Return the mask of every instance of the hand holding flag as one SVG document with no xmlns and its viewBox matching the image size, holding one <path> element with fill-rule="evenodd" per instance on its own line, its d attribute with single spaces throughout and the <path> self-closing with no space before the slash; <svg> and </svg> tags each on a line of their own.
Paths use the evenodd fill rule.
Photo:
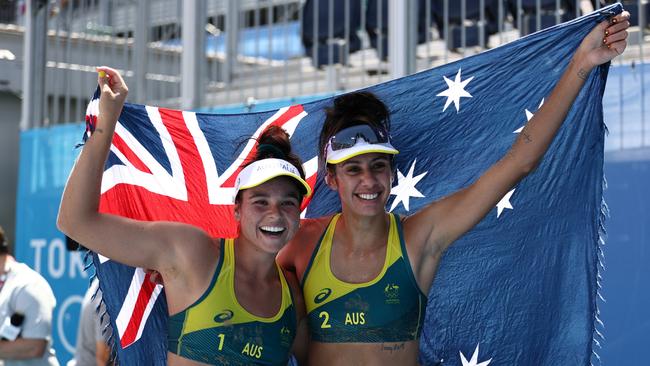
<svg viewBox="0 0 650 366">
<path fill-rule="evenodd" d="M 623 53 L 627 45 L 626 41 L 628 33 L 630 13 L 624 10 L 623 12 L 599 23 L 585 38 L 577 51 L 577 55 L 582 56 L 583 54 L 590 67 L 594 67 L 610 61 L 617 56 Z"/>
<path fill-rule="evenodd" d="M 117 121 L 120 114 L 128 93 L 128 88 L 121 75 L 115 70 L 109 67 L 102 66 L 96 68 L 98 72 L 98 83 L 102 97 L 99 100 L 99 116 L 106 123 L 113 121 Z"/>
</svg>

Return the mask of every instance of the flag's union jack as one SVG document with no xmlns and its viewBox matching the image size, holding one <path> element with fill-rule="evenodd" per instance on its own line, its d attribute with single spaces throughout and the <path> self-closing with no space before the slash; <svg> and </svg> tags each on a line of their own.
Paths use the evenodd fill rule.
<svg viewBox="0 0 650 366">
<path fill-rule="evenodd" d="M 283 127 L 291 137 L 301 121 L 307 114 L 301 105 L 297 105 L 280 109 L 259 125 L 251 136 L 242 136 L 244 147 L 223 172 L 219 175 L 215 155 L 199 122 L 201 117 L 194 113 L 146 106 L 126 105 L 125 111 L 117 125 L 103 177 L 101 191 L 100 211 L 142 220 L 179 221 L 202 227 L 214 237 L 234 237 L 237 233 L 237 227 L 233 217 L 233 205 L 235 180 L 244 163 L 255 154 L 257 147 L 256 138 L 268 127 L 272 125 Z M 128 347 L 140 338 L 149 315 L 161 290 L 161 286 L 153 284 L 142 269 L 134 269 L 127 294 L 116 318 L 117 333 L 123 348 Z M 308 182 L 314 189 L 317 173 L 317 156 L 303 163 Z M 90 123 L 86 133 L 90 134 L 97 117 L 98 93 L 88 105 L 86 120 Z M 126 203 L 124 197 L 139 197 Z M 105 263 L 109 259 L 100 256 L 100 262 Z M 310 201 L 304 200 L 303 209 Z M 140 117 L 132 121 L 131 115 Z M 140 202 L 149 203 L 141 206 Z"/>
</svg>

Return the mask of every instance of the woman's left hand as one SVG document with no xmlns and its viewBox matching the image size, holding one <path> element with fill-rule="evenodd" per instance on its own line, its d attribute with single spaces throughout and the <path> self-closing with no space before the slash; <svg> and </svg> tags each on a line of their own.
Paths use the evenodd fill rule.
<svg viewBox="0 0 650 366">
<path fill-rule="evenodd" d="M 581 44 L 576 55 L 583 58 L 588 68 L 592 68 L 607 62 L 619 55 L 623 53 L 627 45 L 627 41 L 630 13 L 624 10 L 623 12 L 597 25 L 585 38 Z"/>
</svg>

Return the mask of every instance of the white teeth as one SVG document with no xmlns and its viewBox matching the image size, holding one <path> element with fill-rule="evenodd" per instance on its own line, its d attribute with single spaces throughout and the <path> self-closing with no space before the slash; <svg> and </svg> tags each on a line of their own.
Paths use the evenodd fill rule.
<svg viewBox="0 0 650 366">
<path fill-rule="evenodd" d="M 263 226 L 259 228 L 264 231 L 273 232 L 275 233 L 284 231 L 286 229 L 282 227 L 268 226 Z"/>
<path fill-rule="evenodd" d="M 377 193 L 373 193 L 375 194 L 358 194 L 359 197 L 365 200 L 372 200 L 378 197 L 380 195 Z"/>
</svg>

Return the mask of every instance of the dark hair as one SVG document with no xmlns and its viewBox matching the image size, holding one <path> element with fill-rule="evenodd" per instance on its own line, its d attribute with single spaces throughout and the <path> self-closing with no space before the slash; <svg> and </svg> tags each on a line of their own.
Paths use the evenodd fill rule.
<svg viewBox="0 0 650 366">
<path fill-rule="evenodd" d="M 301 178 L 305 179 L 305 174 L 303 169 L 301 160 L 292 150 L 289 134 L 281 127 L 272 125 L 262 132 L 257 139 L 258 145 L 255 155 L 243 164 L 242 169 L 257 161 L 270 158 L 282 159 L 290 163 L 297 168 L 300 174 Z M 238 192 L 235 202 L 239 201 L 241 192 Z M 300 192 L 303 192 L 302 186 L 297 183 Z"/>
<path fill-rule="evenodd" d="M 9 253 L 9 244 L 2 226 L 0 226 L 0 255 Z"/>
<path fill-rule="evenodd" d="M 367 91 L 360 91 L 342 95 L 334 99 L 332 106 L 325 109 L 326 117 L 319 138 L 319 160 L 321 167 L 325 166 L 325 150 L 329 139 L 339 131 L 347 127 L 362 123 L 367 124 L 378 129 L 382 129 L 388 132 L 390 131 L 390 124 L 389 111 L 385 104 L 376 96 L 372 93 Z"/>
</svg>

